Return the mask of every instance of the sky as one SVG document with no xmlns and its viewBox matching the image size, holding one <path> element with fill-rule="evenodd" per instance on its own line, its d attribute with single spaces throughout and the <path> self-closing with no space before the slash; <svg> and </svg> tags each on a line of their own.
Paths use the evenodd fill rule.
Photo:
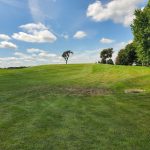
<svg viewBox="0 0 150 150">
<path fill-rule="evenodd" d="M 114 48 L 113 61 L 117 55 L 118 51 L 133 40 L 133 36 L 131 31 L 130 26 L 134 18 L 134 11 L 138 8 L 142 9 L 146 4 L 148 0 L 0 0 L 0 67 L 30 66 L 46 64 L 63 64 L 65 62 L 61 56 L 64 50 L 71 50 L 75 53 L 69 58 L 69 63 L 96 63 L 100 58 L 100 51 L 105 48 Z"/>
</svg>

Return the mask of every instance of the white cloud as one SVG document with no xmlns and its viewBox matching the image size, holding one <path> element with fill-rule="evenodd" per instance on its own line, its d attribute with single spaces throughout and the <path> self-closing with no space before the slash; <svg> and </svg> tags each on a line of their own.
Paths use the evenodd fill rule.
<svg viewBox="0 0 150 150">
<path fill-rule="evenodd" d="M 78 51 L 71 56 L 69 60 L 69 63 L 73 64 L 76 63 L 93 63 L 97 62 L 100 58 L 100 49 L 96 49 L 98 50 L 90 50 Z"/>
<path fill-rule="evenodd" d="M 64 38 L 67 39 L 70 37 L 68 35 L 64 35 Z"/>
<path fill-rule="evenodd" d="M 2 57 L 4 58 L 0 58 L 1 63 L 3 61 L 16 60 L 18 58 L 14 57 Z"/>
<path fill-rule="evenodd" d="M 30 23 L 28 24 L 22 25 L 19 27 L 25 30 L 25 31 L 33 33 L 34 32 L 38 30 L 39 31 L 48 30 L 48 29 L 44 24 L 40 23 L 34 24 L 36 23 Z"/>
<path fill-rule="evenodd" d="M 83 31 L 77 31 L 74 36 L 74 38 L 79 39 L 81 39 L 87 36 L 87 33 Z"/>
<path fill-rule="evenodd" d="M 51 43 L 55 41 L 56 41 L 57 38 L 56 37 L 54 34 L 47 30 L 43 31 L 36 32 L 32 34 L 24 33 L 25 32 L 14 33 L 12 37 L 17 40 L 28 42 L 35 43 L 42 43 L 47 42 Z"/>
<path fill-rule="evenodd" d="M 43 51 L 39 53 L 35 53 L 31 54 L 30 53 L 26 53 L 18 52 L 20 51 L 15 52 L 13 57 L 1 57 L 0 60 L 1 65 L 0 67 L 10 67 L 27 66 L 33 66 L 47 64 L 57 64 L 64 63 L 64 61 L 62 57 L 57 54 L 54 54 L 47 51 L 41 50 Z"/>
<path fill-rule="evenodd" d="M 51 58 L 53 58 L 57 59 L 57 55 L 52 53 L 47 52 L 47 51 L 36 49 L 33 50 L 39 50 L 38 53 L 33 53 L 32 55 L 23 53 L 21 52 L 15 52 L 14 55 L 25 60 L 35 60 L 44 59 L 45 61 Z M 31 53 L 31 48 L 30 51 Z"/>
<path fill-rule="evenodd" d="M 26 66 L 33 66 L 45 64 L 64 64 L 65 62 L 63 58 L 62 58 L 60 53 L 59 55 L 57 54 L 52 53 L 43 50 L 43 52 L 30 54 L 27 53 L 17 52 L 14 53 L 14 57 L 10 57 L 0 58 L 1 66 L 2 67 L 9 67 Z M 75 54 L 70 57 L 68 62 L 71 64 L 76 63 L 93 63 L 99 60 L 99 56 L 100 50 L 88 50 L 84 51 L 79 51 L 75 53 Z"/>
<path fill-rule="evenodd" d="M 102 43 L 106 44 L 110 44 L 114 42 L 114 40 L 107 38 L 103 38 L 99 41 Z"/>
<path fill-rule="evenodd" d="M 40 21 L 41 22 L 42 21 L 43 23 L 46 17 L 45 13 L 41 10 L 40 3 L 39 2 L 41 1 L 37 0 L 28 0 L 28 4 L 30 12 L 34 21 L 37 21 L 35 22 Z"/>
<path fill-rule="evenodd" d="M 125 42 L 115 43 L 113 46 L 114 52 L 112 58 L 114 61 L 114 63 L 117 56 L 118 56 L 118 52 L 122 49 L 125 48 L 126 45 L 132 43 L 133 41 L 134 40 L 130 40 Z"/>
<path fill-rule="evenodd" d="M 56 54 L 52 54 L 47 52 L 41 52 L 41 54 L 40 52 L 38 56 L 42 57 L 43 58 L 56 57 L 57 55 Z"/>
<path fill-rule="evenodd" d="M 62 7 L 56 4 L 57 1 L 55 0 L 43 0 L 45 1 L 41 0 L 25 0 L 28 1 L 28 5 L 31 16 L 35 23 L 36 22 L 40 22 L 44 23 L 47 19 L 50 20 L 51 18 L 54 24 L 54 21 L 57 17 L 57 15 L 61 15 L 59 9 L 60 11 L 60 7 Z M 56 10 L 57 8 L 57 12 Z"/>
<path fill-rule="evenodd" d="M 1 3 L 15 7 L 20 8 L 22 6 L 23 2 L 21 1 L 15 0 L 11 1 L 13 0 L 0 0 L 0 4 Z"/>
<path fill-rule="evenodd" d="M 0 34 L 0 39 L 3 40 L 7 41 L 11 39 L 8 35 L 4 34 Z"/>
<path fill-rule="evenodd" d="M 14 55 L 20 57 L 25 57 L 27 55 L 21 52 L 15 52 Z"/>
<path fill-rule="evenodd" d="M 69 37 L 69 35 L 65 34 L 61 34 L 61 38 L 62 37 L 67 40 Z"/>
<path fill-rule="evenodd" d="M 143 11 L 145 7 L 142 7 L 141 10 Z"/>
<path fill-rule="evenodd" d="M 116 23 L 121 23 L 125 25 L 125 26 L 129 26 L 132 22 L 134 17 L 134 12 L 137 7 L 138 4 L 144 1 L 142 0 L 113 0 L 109 2 L 106 4 L 102 4 L 102 2 L 98 0 L 95 0 L 97 1 L 93 3 L 88 6 L 87 13 L 87 17 L 91 17 L 93 20 L 98 22 L 99 21 L 113 20 Z"/>
<path fill-rule="evenodd" d="M 28 24 L 20 26 L 20 28 L 21 28 L 27 31 L 27 33 L 24 32 L 14 33 L 12 36 L 14 39 L 27 42 L 38 43 L 42 43 L 47 42 L 51 43 L 57 40 L 57 37 L 51 32 L 50 32 L 46 26 L 40 23 L 37 24 L 31 23 L 29 24 Z"/>
<path fill-rule="evenodd" d="M 4 48 L 8 49 L 6 48 L 11 49 L 16 49 L 17 47 L 18 46 L 10 42 L 6 41 L 2 41 L 1 43 L 0 41 L 0 48 L 3 48 L 6 49 Z"/>
<path fill-rule="evenodd" d="M 44 50 L 33 48 L 27 49 L 27 52 L 30 53 L 39 53 L 44 51 Z"/>
</svg>

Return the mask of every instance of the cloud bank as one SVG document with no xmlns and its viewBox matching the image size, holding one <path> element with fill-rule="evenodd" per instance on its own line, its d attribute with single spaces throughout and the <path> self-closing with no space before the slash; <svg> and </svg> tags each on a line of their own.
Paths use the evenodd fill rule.
<svg viewBox="0 0 150 150">
<path fill-rule="evenodd" d="M 116 23 L 120 23 L 124 25 L 125 26 L 129 26 L 132 22 L 134 18 L 134 12 L 137 7 L 139 3 L 143 2 L 143 0 L 113 0 L 109 2 L 106 4 L 101 4 L 103 3 L 99 0 L 95 0 L 97 1 L 93 3 L 88 6 L 87 13 L 86 12 L 87 17 L 89 17 L 93 20 L 97 22 L 105 21 L 107 20 L 111 20 Z"/>
</svg>

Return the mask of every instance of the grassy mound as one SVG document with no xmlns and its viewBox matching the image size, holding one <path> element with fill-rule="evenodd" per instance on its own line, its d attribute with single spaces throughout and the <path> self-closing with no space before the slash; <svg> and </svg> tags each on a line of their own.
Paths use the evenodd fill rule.
<svg viewBox="0 0 150 150">
<path fill-rule="evenodd" d="M 150 144 L 150 78 L 150 68 L 146 67 L 131 67 L 106 65 L 86 64 L 78 65 L 51 65 L 34 67 L 22 69 L 6 70 L 1 69 L 0 72 L 0 149 L 5 150 L 54 150 L 79 150 L 116 149 L 114 150 L 126 149 L 149 150 Z M 143 90 L 144 92 L 124 92 L 133 89 Z"/>
</svg>

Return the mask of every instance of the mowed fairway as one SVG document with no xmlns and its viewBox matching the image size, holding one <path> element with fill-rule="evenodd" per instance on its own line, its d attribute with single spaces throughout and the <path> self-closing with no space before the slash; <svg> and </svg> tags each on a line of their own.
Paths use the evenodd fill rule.
<svg viewBox="0 0 150 150">
<path fill-rule="evenodd" d="M 77 65 L 52 65 L 33 67 L 24 69 L 4 70 L 0 69 L 0 150 L 149 150 L 150 148 L 150 68 L 146 67 L 131 67 L 91 64 Z M 123 91 L 131 89 L 141 89 L 145 91 L 141 93 L 126 93 Z"/>
</svg>

